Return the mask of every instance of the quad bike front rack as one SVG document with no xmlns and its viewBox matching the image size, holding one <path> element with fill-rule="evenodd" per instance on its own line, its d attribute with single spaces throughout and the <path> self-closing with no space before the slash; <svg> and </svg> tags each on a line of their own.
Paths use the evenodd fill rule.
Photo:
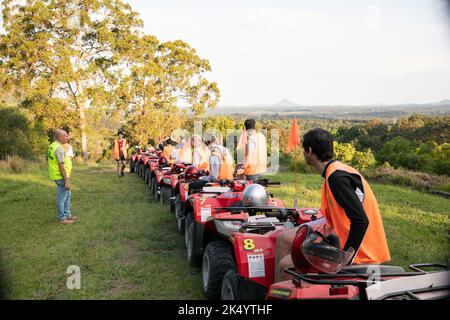
<svg viewBox="0 0 450 320">
<path fill-rule="evenodd" d="M 301 287 L 301 282 L 303 281 L 307 283 L 321 285 L 340 286 L 351 285 L 358 288 L 359 296 L 360 300 L 368 300 L 366 289 L 374 283 L 372 278 L 374 274 L 372 273 L 364 273 L 340 272 L 336 274 L 324 274 L 320 273 L 310 274 L 302 274 L 296 271 L 295 268 L 288 268 L 283 271 L 294 277 L 293 282 L 295 286 Z M 393 273 L 383 273 L 379 279 L 380 282 L 391 280 L 382 278 L 398 278 L 427 275 L 431 273 L 420 268 L 440 268 L 448 271 L 450 267 L 445 265 L 436 263 L 422 263 L 420 264 L 413 264 L 408 267 L 415 272 Z M 430 292 L 445 289 L 450 289 L 449 285 L 442 287 L 430 287 L 421 289 L 392 292 L 384 297 L 384 299 L 402 294 L 407 296 L 412 299 L 421 299 L 416 294 L 423 292 Z M 347 279 L 356 279 L 362 279 L 360 280 L 344 280 Z"/>
</svg>

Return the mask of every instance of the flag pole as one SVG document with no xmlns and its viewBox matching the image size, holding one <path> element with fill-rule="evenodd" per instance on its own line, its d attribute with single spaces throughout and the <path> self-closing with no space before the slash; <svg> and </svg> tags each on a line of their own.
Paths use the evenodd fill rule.
<svg viewBox="0 0 450 320">
<path fill-rule="evenodd" d="M 297 158 L 297 146 L 296 144 L 294 151 L 294 160 L 295 164 L 294 167 L 295 185 L 295 197 L 298 197 L 298 181 Z"/>
<path fill-rule="evenodd" d="M 294 151 L 294 160 L 295 162 L 294 167 L 295 193 L 294 204 L 294 208 L 298 209 L 298 173 L 297 148 L 297 144 L 295 144 Z M 297 126 L 296 117 L 294 116 L 296 126 Z M 297 127 L 296 129 L 298 130 Z"/>
</svg>

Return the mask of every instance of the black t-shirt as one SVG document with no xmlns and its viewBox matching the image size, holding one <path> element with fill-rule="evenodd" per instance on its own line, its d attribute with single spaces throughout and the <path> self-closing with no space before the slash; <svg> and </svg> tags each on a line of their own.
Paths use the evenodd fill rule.
<svg viewBox="0 0 450 320">
<path fill-rule="evenodd" d="M 351 247 L 357 252 L 360 245 L 364 237 L 369 224 L 368 219 L 363 207 L 362 203 L 364 199 L 364 190 L 361 178 L 359 175 L 340 170 L 335 170 L 328 178 L 328 185 L 336 201 L 344 210 L 350 221 L 350 227 L 349 234 L 343 249 L 346 250 Z M 333 160 L 328 163 L 322 174 L 324 178 L 327 169 L 330 164 L 336 160 Z"/>
</svg>

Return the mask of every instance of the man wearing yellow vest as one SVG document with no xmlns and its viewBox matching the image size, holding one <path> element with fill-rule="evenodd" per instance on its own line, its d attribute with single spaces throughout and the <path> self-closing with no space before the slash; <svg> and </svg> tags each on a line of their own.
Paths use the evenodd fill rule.
<svg viewBox="0 0 450 320">
<path fill-rule="evenodd" d="M 247 142 L 245 146 L 244 157 L 243 169 L 243 173 L 247 180 L 258 180 L 267 170 L 267 148 L 266 137 L 260 132 L 256 132 L 256 121 L 253 119 L 247 119 L 244 123 L 245 128 L 247 137 Z"/>
<path fill-rule="evenodd" d="M 321 173 L 324 179 L 321 198 L 321 211 L 324 216 L 323 222 L 327 234 L 332 232 L 338 236 L 341 249 L 345 251 L 355 250 L 350 264 L 379 264 L 390 260 L 390 255 L 381 216 L 375 196 L 366 180 L 353 168 L 334 159 L 333 138 L 330 133 L 322 129 L 312 129 L 305 134 L 302 141 L 304 155 L 306 163 Z M 292 260 L 290 256 L 292 240 L 295 236 L 297 228 L 282 233 L 277 242 L 277 255 L 280 260 L 278 273 L 279 279 L 287 279 L 283 271 L 286 267 L 292 266 Z"/>
<path fill-rule="evenodd" d="M 118 138 L 114 140 L 113 149 L 113 155 L 117 163 L 117 172 L 119 177 L 124 176 L 124 170 L 126 166 L 127 152 L 127 151 L 129 147 L 127 140 L 123 138 L 123 133 L 120 129 L 118 132 Z"/>
<path fill-rule="evenodd" d="M 50 146 L 47 153 L 49 173 L 51 179 L 54 180 L 57 186 L 56 204 L 57 212 L 57 219 L 60 224 L 72 224 L 76 218 L 71 215 L 70 205 L 71 193 L 71 186 L 70 179 L 72 168 L 72 162 L 69 153 L 65 151 L 63 145 L 69 142 L 69 136 L 67 132 L 63 130 L 57 130 L 55 133 L 55 141 Z"/>
</svg>

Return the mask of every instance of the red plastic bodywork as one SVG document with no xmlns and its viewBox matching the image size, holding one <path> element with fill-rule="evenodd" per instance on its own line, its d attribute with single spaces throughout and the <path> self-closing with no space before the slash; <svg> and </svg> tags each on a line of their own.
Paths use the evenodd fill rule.
<svg viewBox="0 0 450 320">
<path fill-rule="evenodd" d="M 344 299 L 349 300 L 358 298 L 359 294 L 358 287 L 350 285 L 345 286 L 348 288 L 347 293 L 335 295 L 331 295 L 330 292 L 331 285 L 325 284 L 311 284 L 303 282 L 301 284 L 295 284 L 292 280 L 288 280 L 271 285 L 266 295 L 266 299 L 271 300 L 297 300 L 324 299 L 328 300 L 333 299 Z M 345 280 L 361 280 L 354 278 L 350 279 L 348 278 Z"/>
<path fill-rule="evenodd" d="M 238 232 L 234 233 L 231 239 L 233 243 L 234 253 L 238 270 L 238 274 L 255 282 L 267 287 L 274 283 L 275 279 L 276 242 L 279 235 L 286 230 L 283 226 L 277 226 L 275 230 L 263 234 L 247 233 L 242 233 Z M 265 277 L 250 278 L 248 256 L 253 254 L 263 254 L 264 258 L 264 263 Z M 313 216 L 305 214 L 304 211 L 313 209 L 314 208 L 300 208 L 297 223 L 300 224 L 310 222 Z M 251 250 L 246 250 L 243 242 L 252 239 L 255 248 Z M 229 220 L 225 214 L 221 216 L 216 216 L 216 219 L 220 219 Z M 323 217 L 318 209 L 314 209 L 318 212 L 315 216 L 316 219 Z M 242 221 L 245 221 L 249 218 L 244 216 Z"/>
</svg>

